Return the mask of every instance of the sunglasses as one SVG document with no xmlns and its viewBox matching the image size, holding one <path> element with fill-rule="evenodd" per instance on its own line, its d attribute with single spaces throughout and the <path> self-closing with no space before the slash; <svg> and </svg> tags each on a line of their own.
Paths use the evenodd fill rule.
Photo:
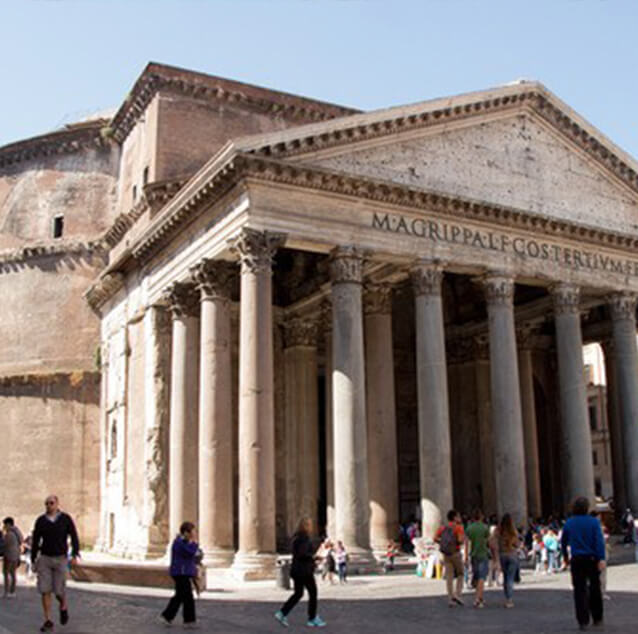
<svg viewBox="0 0 638 634">
<path fill-rule="evenodd" d="M 47 506 L 51 506 L 55 505 L 55 501 L 46 501 L 45 504 Z"/>
</svg>

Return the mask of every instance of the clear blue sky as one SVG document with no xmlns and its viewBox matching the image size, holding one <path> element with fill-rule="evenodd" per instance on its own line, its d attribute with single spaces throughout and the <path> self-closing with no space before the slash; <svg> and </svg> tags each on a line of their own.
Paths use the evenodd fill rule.
<svg viewBox="0 0 638 634">
<path fill-rule="evenodd" d="M 153 60 L 365 109 L 373 109 L 494 86 L 522 77 L 538 79 L 631 154 L 638 158 L 638 0 L 114 0 L 0 0 L 0 145 L 39 134 L 100 109 L 119 105 L 147 62 Z"/>
</svg>

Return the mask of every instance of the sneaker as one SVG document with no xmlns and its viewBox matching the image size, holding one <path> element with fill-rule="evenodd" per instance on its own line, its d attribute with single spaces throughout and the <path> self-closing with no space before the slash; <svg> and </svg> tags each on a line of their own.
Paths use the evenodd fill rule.
<svg viewBox="0 0 638 634">
<path fill-rule="evenodd" d="M 168 620 L 164 615 L 160 615 L 159 618 L 159 622 L 165 626 L 166 627 L 172 627 L 172 621 Z"/>
<path fill-rule="evenodd" d="M 462 606 L 464 605 L 464 603 L 460 598 L 455 596 L 454 598 L 453 596 L 453 600 L 457 605 Z"/>
<path fill-rule="evenodd" d="M 275 619 L 284 627 L 288 627 L 289 623 L 287 618 L 280 609 L 279 612 L 278 610 L 274 615 Z"/>
<path fill-rule="evenodd" d="M 456 604 L 454 600 L 453 599 L 449 599 L 448 603 L 448 607 L 451 608 L 457 607 L 456 606 Z"/>
<path fill-rule="evenodd" d="M 509 609 L 514 607 L 514 602 L 510 600 L 509 600 L 505 602 L 504 607 Z"/>
<path fill-rule="evenodd" d="M 481 609 L 485 607 L 485 604 L 483 600 L 478 600 L 474 602 L 474 607 L 478 609 Z"/>
<path fill-rule="evenodd" d="M 14 592 L 12 593 L 8 593 L 6 594 L 6 598 L 9 599 L 16 598 L 16 593 Z"/>
<path fill-rule="evenodd" d="M 308 621 L 306 625 L 309 627 L 324 627 L 326 626 L 326 622 L 321 619 L 321 617 L 317 616 L 313 619 Z"/>
<path fill-rule="evenodd" d="M 186 622 L 183 624 L 183 628 L 186 629 L 199 629 L 199 625 L 194 621 L 192 622 Z"/>
<path fill-rule="evenodd" d="M 40 628 L 40 632 L 49 632 L 53 631 L 54 627 L 54 623 L 50 620 L 46 620 Z"/>
<path fill-rule="evenodd" d="M 65 625 L 68 623 L 69 619 L 68 609 L 60 609 L 60 621 L 61 625 Z"/>
</svg>

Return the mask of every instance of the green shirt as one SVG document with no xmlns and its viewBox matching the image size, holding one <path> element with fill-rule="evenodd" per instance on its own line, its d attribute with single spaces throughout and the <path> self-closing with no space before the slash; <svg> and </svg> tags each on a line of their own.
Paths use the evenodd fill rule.
<svg viewBox="0 0 638 634">
<path fill-rule="evenodd" d="M 471 545 L 470 553 L 471 557 L 481 560 L 485 560 L 488 559 L 488 550 L 489 528 L 484 522 L 473 522 L 466 528 L 466 535 Z"/>
</svg>

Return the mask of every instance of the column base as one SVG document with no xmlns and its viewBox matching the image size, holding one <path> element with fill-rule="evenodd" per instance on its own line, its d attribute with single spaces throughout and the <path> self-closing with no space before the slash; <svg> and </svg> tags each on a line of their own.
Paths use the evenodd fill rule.
<svg viewBox="0 0 638 634">
<path fill-rule="evenodd" d="M 232 576 L 236 579 L 243 581 L 266 580 L 275 579 L 276 573 L 276 566 L 277 556 L 273 553 L 243 553 L 239 552 L 235 554 L 231 569 Z"/>
<path fill-rule="evenodd" d="M 217 549 L 205 550 L 204 553 L 203 565 L 207 568 L 228 568 L 232 565 L 235 555 L 234 549 L 230 548 L 221 548 Z"/>
<path fill-rule="evenodd" d="M 348 558 L 348 573 L 358 575 L 369 574 L 379 572 L 381 565 L 371 550 L 362 548 L 355 548 L 351 547 L 347 548 Z"/>
</svg>

